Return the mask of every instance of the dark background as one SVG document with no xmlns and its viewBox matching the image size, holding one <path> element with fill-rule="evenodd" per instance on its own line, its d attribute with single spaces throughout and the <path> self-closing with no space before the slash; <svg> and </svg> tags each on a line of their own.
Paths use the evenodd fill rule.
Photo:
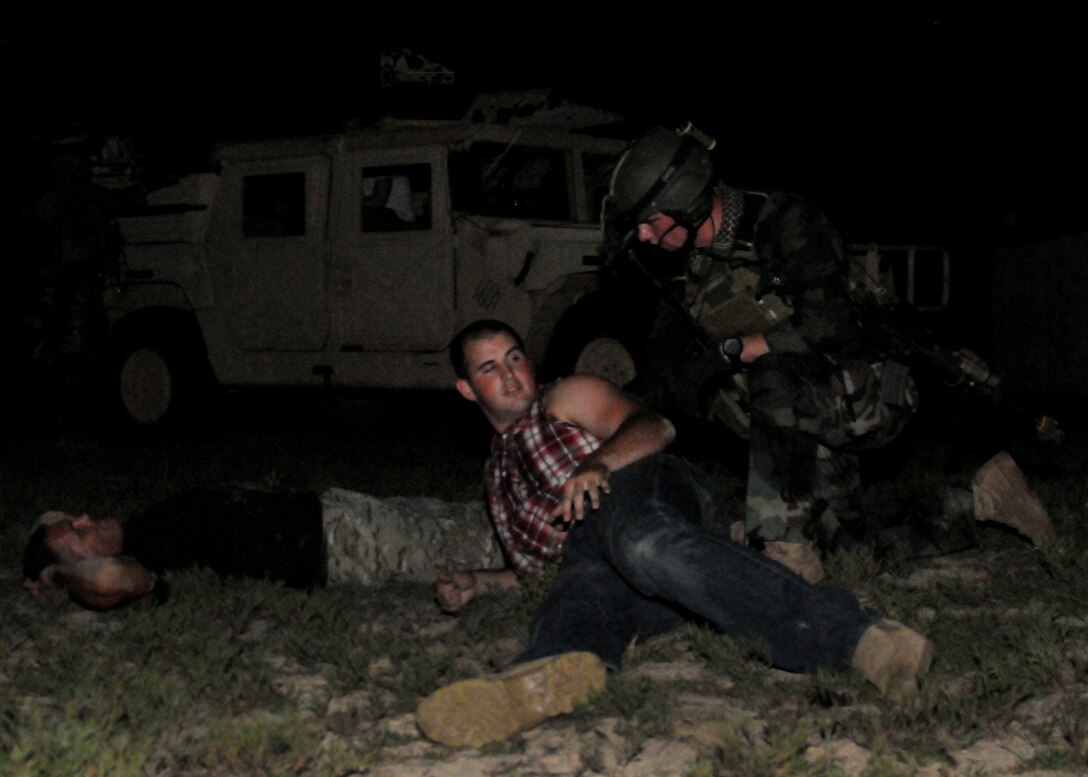
<svg viewBox="0 0 1088 777">
<path fill-rule="evenodd" d="M 1083 196 L 1074 207 L 1063 200 L 1080 188 L 1084 171 L 1083 40 L 1072 18 L 1027 16 L 1027 12 L 965 16 L 932 11 L 799 13 L 779 9 L 698 13 L 687 7 L 630 11 L 625 17 L 593 21 L 554 3 L 495 12 L 383 11 L 372 5 L 304 3 L 239 11 L 226 4 L 153 2 L 100 7 L 41 4 L 31 10 L 9 11 L 2 46 L 9 104 L 7 129 L 25 142 L 60 137 L 81 130 L 119 132 L 140 138 L 149 174 L 175 174 L 199 162 L 209 143 L 246 137 L 322 133 L 377 119 L 385 110 L 462 114 L 478 91 L 554 88 L 574 101 L 615 110 L 630 118 L 634 127 L 692 121 L 719 140 L 722 177 L 736 185 L 800 191 L 821 200 L 845 228 L 889 239 L 948 241 L 1011 227 L 1053 231 L 1082 218 Z M 404 87 L 394 97 L 379 90 L 379 54 L 407 48 L 455 71 L 455 85 L 428 89 Z"/>
<path fill-rule="evenodd" d="M 956 338 L 991 355 L 991 259 L 1000 248 L 1086 231 L 1083 37 L 1073 19 L 1030 11 L 949 14 L 914 5 L 909 11 L 803 12 L 681 6 L 630 8 L 623 17 L 588 20 L 584 8 L 547 5 L 458 11 L 320 2 L 245 7 L 197 2 L 149 2 L 100 6 L 48 3 L 5 10 L 0 52 L 5 76 L 5 217 L 19 236 L 27 210 L 57 196 L 52 159 L 68 140 L 118 134 L 133 139 L 147 186 L 161 185 L 202 166 L 211 143 L 261 137 L 325 133 L 368 124 L 384 115 L 460 118 L 479 92 L 549 88 L 572 102 L 610 109 L 628 118 L 624 130 L 634 134 L 653 124 L 679 126 L 689 120 L 719 141 L 715 156 L 723 179 L 736 186 L 797 191 L 817 200 L 852 241 L 941 243 L 952 251 Z M 380 53 L 408 49 L 455 72 L 452 86 L 380 88 Z M 6 253 L 5 315 L 10 320 L 25 316 L 39 270 L 15 241 Z"/>
</svg>

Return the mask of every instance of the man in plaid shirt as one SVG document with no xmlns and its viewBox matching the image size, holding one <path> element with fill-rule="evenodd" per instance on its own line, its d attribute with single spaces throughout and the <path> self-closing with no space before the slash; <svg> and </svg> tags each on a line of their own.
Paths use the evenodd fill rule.
<svg viewBox="0 0 1088 777">
<path fill-rule="evenodd" d="M 914 689 L 933 659 L 933 645 L 916 631 L 862 609 L 851 593 L 835 588 L 813 586 L 784 566 L 730 539 L 727 506 L 707 475 L 684 460 L 663 452 L 675 435 L 671 422 L 599 378 L 579 374 L 540 388 L 518 333 L 502 322 L 484 320 L 468 326 L 450 344 L 459 393 L 477 404 L 496 431 L 487 468 L 488 504 L 510 568 L 443 573 L 435 583 L 436 598 L 445 611 L 456 612 L 489 589 L 516 586 L 519 576 L 534 575 L 553 562 L 560 564 L 549 593 L 535 617 L 527 649 L 506 672 L 490 678 L 464 680 L 439 689 L 419 705 L 416 722 L 428 737 L 452 746 L 477 746 L 507 737 L 566 711 L 603 687 L 607 669 L 618 670 L 630 641 L 665 631 L 696 615 L 733 637 L 756 637 L 767 646 L 770 663 L 794 671 L 853 666 L 882 691 L 896 696 Z"/>
</svg>

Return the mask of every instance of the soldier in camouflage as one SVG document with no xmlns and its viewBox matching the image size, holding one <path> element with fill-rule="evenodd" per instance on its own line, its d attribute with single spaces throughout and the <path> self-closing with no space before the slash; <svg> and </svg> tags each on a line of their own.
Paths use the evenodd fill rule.
<svg viewBox="0 0 1088 777">
<path fill-rule="evenodd" d="M 719 371 L 726 362 L 747 400 L 745 409 L 730 391 L 720 391 L 711 410 L 751 441 L 744 535 L 765 552 L 814 582 L 824 576 L 819 552 L 867 539 L 870 532 L 860 508 L 860 452 L 885 445 L 900 433 L 918 405 L 917 389 L 906 367 L 867 350 L 851 316 L 852 303 L 866 290 L 851 285 L 850 265 L 839 233 L 821 211 L 800 196 L 778 192 L 768 196 L 736 190 L 716 180 L 709 152 L 714 144 L 692 130 L 677 132 L 657 127 L 632 146 L 617 163 L 603 210 L 606 253 L 635 241 L 687 257 L 681 304 L 719 344 L 706 356 Z M 1040 541 L 1053 533 L 1049 518 L 1007 453 L 1001 454 L 981 469 L 970 490 L 952 490 L 940 500 L 938 552 L 958 549 L 973 541 L 971 518 L 1001 520 Z M 698 379 L 706 374 L 696 369 L 689 374 Z"/>
<path fill-rule="evenodd" d="M 193 489 L 168 498 L 124 522 L 54 511 L 43 514 L 34 526 L 24 554 L 24 587 L 35 597 L 52 589 L 65 590 L 74 601 L 95 609 L 107 609 L 163 591 L 162 574 L 175 569 L 204 566 L 225 577 L 248 577 L 276 580 L 297 588 L 331 585 L 377 586 L 390 581 L 432 582 L 436 575 L 453 568 L 502 566 L 503 558 L 483 502 L 450 503 L 423 497 L 378 498 L 334 487 L 319 495 L 312 492 L 281 494 L 248 488 Z"/>
</svg>

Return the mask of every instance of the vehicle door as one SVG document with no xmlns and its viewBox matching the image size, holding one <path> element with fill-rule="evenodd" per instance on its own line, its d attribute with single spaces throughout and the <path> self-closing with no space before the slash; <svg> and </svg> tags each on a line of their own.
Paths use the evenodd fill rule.
<svg viewBox="0 0 1088 777">
<path fill-rule="evenodd" d="M 335 325 L 344 350 L 417 352 L 443 350 L 451 336 L 455 307 L 453 254 L 444 181 L 446 173 L 444 148 L 359 150 L 346 152 L 342 166 L 338 165 L 338 214 L 334 252 L 333 293 L 335 300 Z"/>
<path fill-rule="evenodd" d="M 220 269 L 226 318 L 231 335 L 241 349 L 248 351 L 315 351 L 324 348 L 329 336 L 330 320 L 326 291 L 328 249 L 326 238 L 330 162 L 324 155 L 288 159 L 231 162 L 225 170 L 208 239 L 211 262 Z"/>
</svg>

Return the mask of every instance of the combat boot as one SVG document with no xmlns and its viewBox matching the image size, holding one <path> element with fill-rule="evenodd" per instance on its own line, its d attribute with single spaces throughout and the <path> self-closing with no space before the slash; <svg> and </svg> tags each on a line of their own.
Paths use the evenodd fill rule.
<svg viewBox="0 0 1088 777">
<path fill-rule="evenodd" d="M 815 584 L 822 580 L 825 575 L 820 556 L 811 544 L 791 542 L 765 542 L 763 552 L 765 556 L 785 566 L 811 584 Z"/>
<path fill-rule="evenodd" d="M 421 702 L 416 713 L 417 725 L 428 738 L 451 747 L 477 747 L 490 742 L 499 741 L 537 725 L 548 718 L 573 711 L 575 705 L 588 699 L 590 695 L 605 688 L 606 669 L 599 657 L 590 652 L 567 652 L 522 664 L 489 678 L 477 678 L 457 682 L 439 689 Z"/>
<path fill-rule="evenodd" d="M 850 664 L 864 675 L 867 680 L 878 688 L 882 694 L 894 699 L 899 699 L 916 690 L 919 682 L 927 673 L 933 661 L 935 650 L 933 645 L 926 637 L 896 621 L 889 619 L 881 619 L 866 629 L 857 643 Z"/>
<path fill-rule="evenodd" d="M 1045 508 L 1029 487 L 1022 473 L 1009 454 L 1002 451 L 980 467 L 972 482 L 972 490 L 974 498 L 974 518 L 979 521 L 992 521 L 1010 526 L 1029 538 L 1036 547 L 1054 538 L 1055 532 L 1052 522 Z"/>
</svg>

